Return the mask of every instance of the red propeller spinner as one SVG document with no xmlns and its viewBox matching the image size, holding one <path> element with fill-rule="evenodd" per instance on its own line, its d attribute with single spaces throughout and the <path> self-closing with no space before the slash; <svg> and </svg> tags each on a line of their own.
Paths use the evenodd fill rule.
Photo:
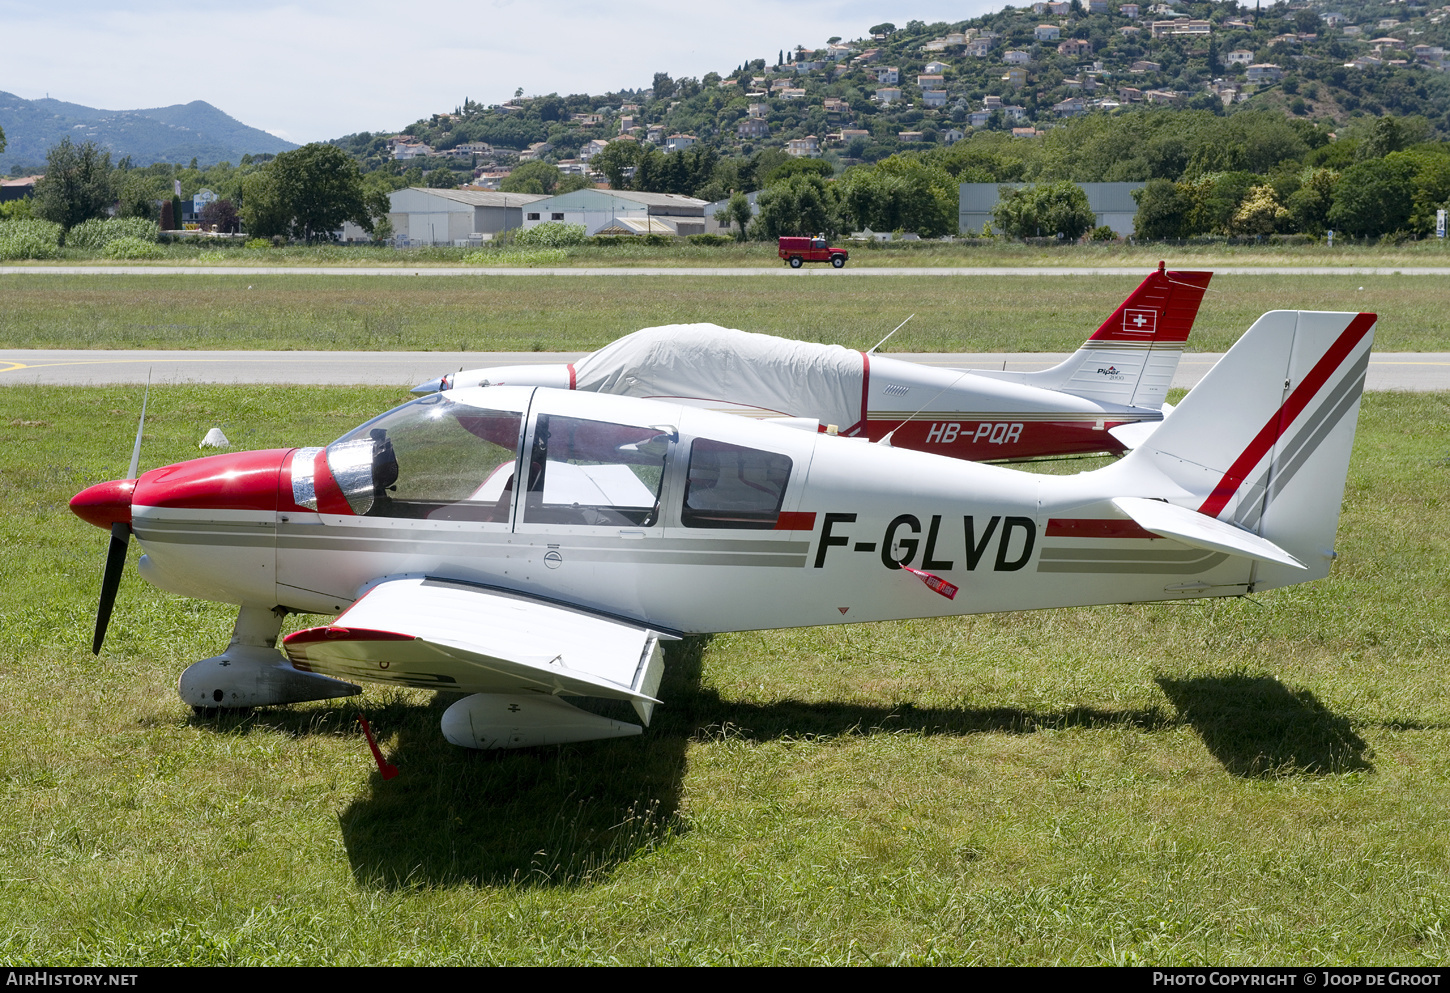
<svg viewBox="0 0 1450 993">
<path fill-rule="evenodd" d="M 70 508 L 80 518 L 98 527 L 109 530 L 113 524 L 120 523 L 130 524 L 132 517 L 132 497 L 137 484 L 135 479 L 105 481 L 92 486 L 75 495 L 70 502 Z"/>
</svg>

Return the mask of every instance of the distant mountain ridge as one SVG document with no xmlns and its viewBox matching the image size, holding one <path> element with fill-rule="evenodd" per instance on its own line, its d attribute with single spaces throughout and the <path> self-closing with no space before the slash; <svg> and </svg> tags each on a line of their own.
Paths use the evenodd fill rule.
<svg viewBox="0 0 1450 993">
<path fill-rule="evenodd" d="M 0 157 L 0 172 L 8 173 L 13 166 L 43 166 L 49 149 L 67 135 L 77 143 L 91 141 L 111 152 L 113 162 L 129 155 L 136 166 L 157 162 L 188 163 L 194 157 L 203 166 L 223 161 L 237 162 L 244 154 L 277 153 L 297 148 L 296 144 L 244 124 L 202 100 L 158 108 L 114 111 L 94 108 L 54 99 L 28 100 L 0 90 L 0 127 L 6 135 L 7 145 Z"/>
</svg>

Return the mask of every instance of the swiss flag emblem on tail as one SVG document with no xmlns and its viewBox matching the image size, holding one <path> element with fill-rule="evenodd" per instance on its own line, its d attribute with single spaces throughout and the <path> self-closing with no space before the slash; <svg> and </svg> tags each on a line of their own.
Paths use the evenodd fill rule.
<svg viewBox="0 0 1450 993">
<path fill-rule="evenodd" d="M 1157 312 L 1153 310 L 1135 309 L 1128 309 L 1124 311 L 1123 326 L 1124 331 L 1132 333 L 1151 335 L 1156 332 L 1156 324 Z"/>
</svg>

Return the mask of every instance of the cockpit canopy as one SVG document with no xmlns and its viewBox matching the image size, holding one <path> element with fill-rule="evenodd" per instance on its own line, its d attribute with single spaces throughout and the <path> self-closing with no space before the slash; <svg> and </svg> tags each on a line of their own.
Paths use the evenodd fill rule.
<svg viewBox="0 0 1450 993">
<path fill-rule="evenodd" d="M 698 436 L 681 443 L 674 423 L 640 424 L 652 414 L 664 421 L 678 415 L 668 407 L 636 400 L 502 386 L 487 392 L 488 406 L 481 403 L 481 389 L 425 395 L 366 422 L 322 450 L 300 450 L 291 470 L 296 503 L 315 509 L 330 499 L 334 510 L 359 516 L 545 525 L 639 528 L 662 524 L 662 501 L 671 459 L 680 459 L 670 521 L 688 528 L 769 529 L 776 525 L 794 462 L 784 453 Z M 731 418 L 727 437 L 746 425 Z M 634 424 L 608 418 L 638 417 Z M 522 501 L 515 501 L 515 489 L 522 486 Z"/>
<path fill-rule="evenodd" d="M 356 428 L 327 447 L 327 465 L 356 515 L 437 518 L 444 507 L 454 508 L 441 517 L 481 521 L 506 521 L 524 417 L 523 410 L 489 409 L 455 401 L 444 394 L 432 394 L 398 407 Z"/>
</svg>

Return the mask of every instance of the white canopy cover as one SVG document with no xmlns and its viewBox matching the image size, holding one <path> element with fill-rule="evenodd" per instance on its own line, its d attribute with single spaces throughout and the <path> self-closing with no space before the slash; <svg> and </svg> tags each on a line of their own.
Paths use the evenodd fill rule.
<svg viewBox="0 0 1450 993">
<path fill-rule="evenodd" d="M 753 406 L 785 415 L 818 417 L 822 424 L 837 424 L 844 435 L 863 422 L 867 361 L 863 353 L 839 346 L 797 341 L 721 327 L 707 322 L 647 328 L 623 337 L 574 363 L 575 389 L 648 398 L 687 398 Z"/>
</svg>

